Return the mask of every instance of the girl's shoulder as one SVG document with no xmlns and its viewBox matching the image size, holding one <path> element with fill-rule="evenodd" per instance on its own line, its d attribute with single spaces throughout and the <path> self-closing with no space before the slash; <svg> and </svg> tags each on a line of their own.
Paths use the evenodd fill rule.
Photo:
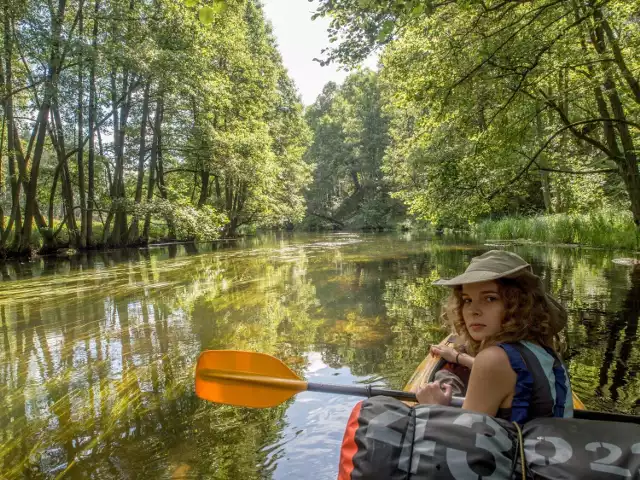
<svg viewBox="0 0 640 480">
<path fill-rule="evenodd" d="M 498 373 L 509 371 L 511 371 L 509 359 L 507 354 L 504 349 L 497 345 L 492 345 L 480 351 L 475 358 L 473 368 L 475 371 L 477 368 L 491 372 Z"/>
</svg>

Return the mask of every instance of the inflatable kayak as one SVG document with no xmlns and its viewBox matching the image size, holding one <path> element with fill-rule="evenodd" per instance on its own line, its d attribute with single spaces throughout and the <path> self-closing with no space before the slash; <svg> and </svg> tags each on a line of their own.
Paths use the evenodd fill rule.
<svg viewBox="0 0 640 480">
<path fill-rule="evenodd" d="M 347 423 L 341 450 L 338 480 L 368 479 L 373 480 L 402 479 L 407 480 L 448 479 L 460 480 L 499 479 L 640 479 L 640 425 L 635 423 L 589 420 L 574 418 L 537 418 L 522 426 L 486 415 L 447 406 L 409 404 L 389 397 L 380 396 L 367 399 L 356 404 Z M 429 354 L 416 370 L 404 390 L 414 392 L 423 382 L 430 381 L 445 362 Z M 574 395 L 574 409 L 584 409 L 583 403 Z M 451 344 L 453 339 L 449 337 L 442 341 L 442 345 Z"/>
</svg>

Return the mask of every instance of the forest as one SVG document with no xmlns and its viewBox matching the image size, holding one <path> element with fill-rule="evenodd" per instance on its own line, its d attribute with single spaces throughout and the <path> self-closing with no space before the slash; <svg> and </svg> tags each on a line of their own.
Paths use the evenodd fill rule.
<svg viewBox="0 0 640 480">
<path fill-rule="evenodd" d="M 312 105 L 304 107 L 280 55 L 274 34 L 259 0 L 198 1 L 194 0 L 2 0 L 0 67 L 0 251 L 5 255 L 70 248 L 120 247 L 164 240 L 210 240 L 250 233 L 260 228 L 366 230 L 405 229 L 425 227 L 471 229 L 496 237 L 533 237 L 538 231 L 552 232 L 558 241 L 634 247 L 640 222 L 640 180 L 637 145 L 640 141 L 640 4 L 621 0 L 439 0 L 319 0 L 309 4 L 312 15 L 331 19 L 326 48 L 314 59 L 322 64 L 353 69 L 343 84 L 328 83 Z M 377 72 L 358 67 L 371 54 L 378 57 Z"/>
<path fill-rule="evenodd" d="M 303 217 L 305 202 L 300 192 L 310 177 L 310 167 L 301 159 L 310 137 L 295 87 L 285 71 L 271 30 L 257 1 L 221 1 L 203 11 L 179 1 L 101 0 L 60 0 L 56 2 L 4 0 L 2 4 L 2 120 L 0 142 L 0 249 L 21 253 L 40 246 L 44 251 L 64 246 L 81 249 L 92 246 L 114 247 L 147 243 L 152 238 L 207 240 L 235 234 L 243 225 L 280 225 Z"/>
<path fill-rule="evenodd" d="M 360 190 L 354 180 L 345 194 L 344 186 L 365 150 L 385 153 L 363 155 L 375 175 L 362 168 L 358 179 L 379 178 L 376 191 L 390 193 L 376 217 L 384 219 L 399 199 L 410 217 L 442 227 L 480 226 L 491 235 L 529 237 L 545 229 L 563 241 L 581 241 L 617 245 L 627 237 L 631 247 L 640 221 L 640 179 L 638 171 L 640 92 L 640 6 L 639 2 L 578 0 L 524 1 L 429 1 L 321 0 L 315 15 L 331 18 L 329 45 L 318 62 L 355 66 L 372 54 L 379 54 L 379 70 L 370 83 L 377 93 L 365 95 L 366 103 L 349 93 L 373 74 L 356 72 L 336 95 L 330 84 L 308 113 L 315 140 L 308 153 L 321 167 L 316 170 L 314 188 L 321 188 L 327 211 L 336 213 L 343 222 L 340 209 L 330 205 L 338 197 L 352 198 Z M 339 143 L 347 148 L 328 188 L 326 168 L 336 163 L 324 149 L 337 156 L 338 149 L 326 147 L 332 127 L 343 135 Z M 614 229 L 618 236 L 597 239 L 596 233 Z M 314 121 L 318 111 L 326 112 L 321 122 Z M 368 111 L 368 116 L 353 117 L 353 112 Z M 327 98 L 332 99 L 332 109 L 326 108 Z M 370 121 L 378 111 L 379 121 Z"/>
</svg>

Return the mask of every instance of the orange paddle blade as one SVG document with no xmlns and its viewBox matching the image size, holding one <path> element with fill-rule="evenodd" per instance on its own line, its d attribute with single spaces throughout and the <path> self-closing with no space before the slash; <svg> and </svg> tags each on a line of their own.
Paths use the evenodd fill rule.
<svg viewBox="0 0 640 480">
<path fill-rule="evenodd" d="M 307 389 L 307 382 L 302 380 L 280 360 L 267 354 L 242 351 L 224 350 L 209 350 L 201 353 L 197 362 L 195 390 L 198 397 L 213 402 L 245 407 L 261 408 L 277 406 L 299 392 Z"/>
</svg>

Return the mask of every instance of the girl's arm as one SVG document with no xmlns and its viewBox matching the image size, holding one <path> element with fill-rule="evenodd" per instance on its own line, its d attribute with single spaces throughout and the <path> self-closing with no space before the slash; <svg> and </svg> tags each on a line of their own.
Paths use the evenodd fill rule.
<svg viewBox="0 0 640 480">
<path fill-rule="evenodd" d="M 458 357 L 458 363 L 463 366 L 468 367 L 466 368 L 472 369 L 472 368 L 474 364 L 474 357 L 466 353 L 460 353 Z"/>
<path fill-rule="evenodd" d="M 513 395 L 517 378 L 516 374 L 511 368 L 507 355 L 500 347 L 491 346 L 485 349 L 474 358 L 467 355 L 471 360 L 472 368 L 466 395 L 462 408 L 469 410 L 494 416 L 507 398 Z M 431 382 L 419 389 L 416 395 L 419 403 L 449 405 L 451 400 L 451 388 L 449 384 L 441 385 L 436 382 Z M 459 358 L 462 364 L 462 353 Z"/>
<path fill-rule="evenodd" d="M 438 355 L 447 361 L 451 363 L 457 363 L 467 368 L 471 369 L 474 363 L 474 357 L 465 353 L 460 352 L 450 347 L 437 345 L 432 345 L 430 350 L 433 355 Z"/>
</svg>

